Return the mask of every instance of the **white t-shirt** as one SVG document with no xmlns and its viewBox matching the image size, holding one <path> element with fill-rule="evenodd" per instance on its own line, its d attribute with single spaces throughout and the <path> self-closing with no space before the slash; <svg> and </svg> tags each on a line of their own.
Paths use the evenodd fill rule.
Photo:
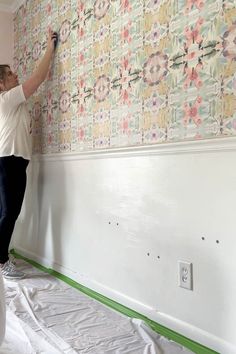
<svg viewBox="0 0 236 354">
<path fill-rule="evenodd" d="M 32 153 L 32 146 L 31 131 L 30 127 L 31 121 L 29 113 L 26 106 L 26 101 L 23 90 L 22 84 L 7 91 L 0 93 L 0 157 L 13 155 L 22 157 L 26 159 L 30 160 Z"/>
</svg>

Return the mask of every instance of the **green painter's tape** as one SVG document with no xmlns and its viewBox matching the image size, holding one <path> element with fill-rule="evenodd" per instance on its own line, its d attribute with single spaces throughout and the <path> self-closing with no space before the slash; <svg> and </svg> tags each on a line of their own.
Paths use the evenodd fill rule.
<svg viewBox="0 0 236 354">
<path fill-rule="evenodd" d="M 35 267 L 63 281 L 69 285 L 77 289 L 92 298 L 131 318 L 137 318 L 143 320 L 151 328 L 156 332 L 161 335 L 175 342 L 180 344 L 189 349 L 195 353 L 200 354 L 220 354 L 188 338 L 153 321 L 149 319 L 145 316 L 118 303 L 88 288 L 82 285 L 52 269 L 43 266 L 34 261 L 22 256 L 12 249 L 10 253 L 16 257 L 22 259 L 26 261 Z"/>
</svg>

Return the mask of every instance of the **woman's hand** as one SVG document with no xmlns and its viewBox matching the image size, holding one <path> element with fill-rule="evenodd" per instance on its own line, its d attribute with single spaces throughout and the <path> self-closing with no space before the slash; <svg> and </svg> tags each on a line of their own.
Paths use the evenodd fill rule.
<svg viewBox="0 0 236 354">
<path fill-rule="evenodd" d="M 48 32 L 47 49 L 48 50 L 51 52 L 54 52 L 56 45 L 56 41 L 57 43 L 58 36 L 56 32 L 53 32 L 51 28 L 49 28 Z"/>
<path fill-rule="evenodd" d="M 48 73 L 55 49 L 55 41 L 57 41 L 58 37 L 57 38 L 57 33 L 53 32 L 49 27 L 48 33 L 47 48 L 45 52 L 43 57 L 36 68 L 31 75 L 28 80 L 27 80 L 22 84 L 24 95 L 26 99 L 30 97 L 38 88 L 41 84 L 46 78 Z"/>
</svg>

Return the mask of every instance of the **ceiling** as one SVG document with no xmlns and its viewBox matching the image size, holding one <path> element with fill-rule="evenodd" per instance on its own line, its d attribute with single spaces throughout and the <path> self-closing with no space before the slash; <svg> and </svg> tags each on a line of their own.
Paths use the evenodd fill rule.
<svg viewBox="0 0 236 354">
<path fill-rule="evenodd" d="M 24 2 L 26 1 L 24 0 L 0 0 L 0 11 L 2 11 L 13 12 L 17 10 L 20 5 Z"/>
</svg>

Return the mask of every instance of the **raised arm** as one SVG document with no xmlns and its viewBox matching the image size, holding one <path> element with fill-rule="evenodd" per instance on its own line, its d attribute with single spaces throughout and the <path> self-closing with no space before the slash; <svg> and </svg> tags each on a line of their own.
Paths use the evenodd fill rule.
<svg viewBox="0 0 236 354">
<path fill-rule="evenodd" d="M 24 94 L 26 99 L 32 95 L 38 88 L 42 82 L 46 79 L 49 69 L 50 65 L 55 49 L 54 43 L 55 43 L 57 39 L 57 34 L 53 33 L 51 29 L 49 29 L 49 31 L 47 45 L 46 51 L 38 66 L 34 71 L 30 77 L 22 84 Z"/>
</svg>

